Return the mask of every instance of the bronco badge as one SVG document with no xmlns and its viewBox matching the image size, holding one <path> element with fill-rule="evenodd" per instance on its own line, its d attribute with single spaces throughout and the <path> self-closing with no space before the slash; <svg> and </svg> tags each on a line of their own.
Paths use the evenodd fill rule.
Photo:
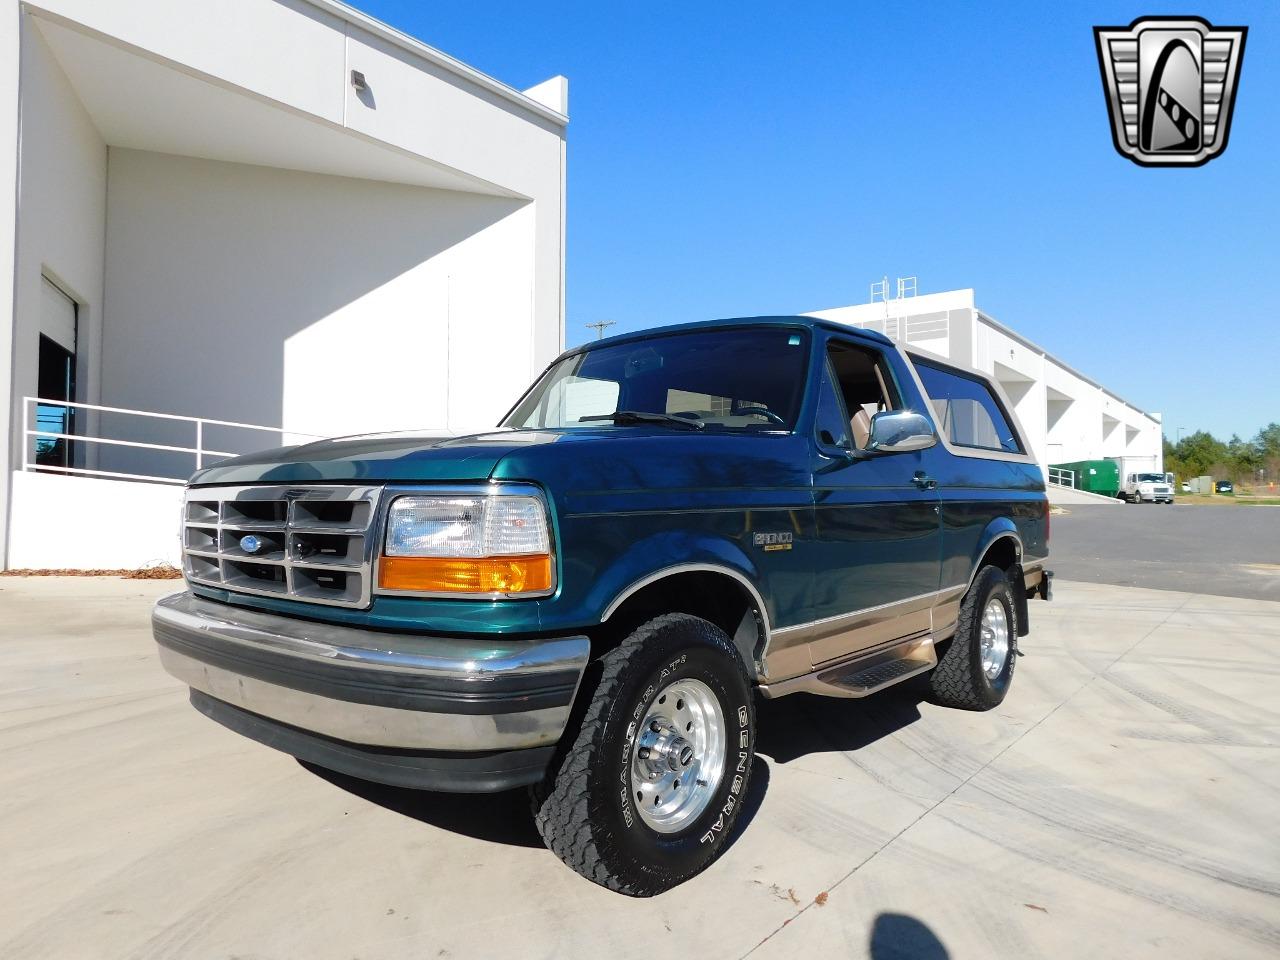
<svg viewBox="0 0 1280 960">
<path fill-rule="evenodd" d="M 1226 149 L 1247 27 L 1215 27 L 1199 17 L 1149 17 L 1137 19 L 1128 27 L 1094 27 L 1094 32 L 1115 147 L 1125 157 L 1142 166 L 1201 166 Z"/>
<path fill-rule="evenodd" d="M 761 547 L 767 552 L 792 550 L 793 532 L 758 532 L 753 535 L 754 546 Z"/>
</svg>

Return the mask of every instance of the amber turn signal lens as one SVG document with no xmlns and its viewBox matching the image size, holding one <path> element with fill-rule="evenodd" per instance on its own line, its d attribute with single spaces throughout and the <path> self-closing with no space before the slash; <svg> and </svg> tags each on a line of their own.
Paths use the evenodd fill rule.
<svg viewBox="0 0 1280 960">
<path fill-rule="evenodd" d="M 552 588 L 552 564 L 550 555 L 534 555 L 482 558 L 381 557 L 379 572 L 379 585 L 381 589 L 436 593 L 483 594 L 493 593 L 512 594 L 547 592 Z"/>
</svg>

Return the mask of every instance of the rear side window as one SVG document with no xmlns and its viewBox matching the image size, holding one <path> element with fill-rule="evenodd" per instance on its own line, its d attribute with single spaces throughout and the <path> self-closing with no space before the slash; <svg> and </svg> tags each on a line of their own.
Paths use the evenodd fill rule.
<svg viewBox="0 0 1280 960">
<path fill-rule="evenodd" d="M 916 360 L 915 366 L 932 404 L 942 430 L 952 444 L 958 446 L 1018 453 L 1024 451 L 998 401 L 985 382 L 953 370 Z"/>
</svg>

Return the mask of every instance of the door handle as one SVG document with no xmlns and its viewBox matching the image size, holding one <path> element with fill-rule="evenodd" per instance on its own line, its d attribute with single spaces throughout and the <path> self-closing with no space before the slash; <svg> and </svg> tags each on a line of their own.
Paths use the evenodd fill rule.
<svg viewBox="0 0 1280 960">
<path fill-rule="evenodd" d="M 913 481 L 920 490 L 935 490 L 939 487 L 936 479 L 929 477 L 922 471 L 916 471 L 913 476 Z"/>
</svg>

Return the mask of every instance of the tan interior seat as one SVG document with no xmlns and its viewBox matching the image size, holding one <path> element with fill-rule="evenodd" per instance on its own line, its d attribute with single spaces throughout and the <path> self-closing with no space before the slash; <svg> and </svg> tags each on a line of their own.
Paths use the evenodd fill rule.
<svg viewBox="0 0 1280 960">
<path fill-rule="evenodd" d="M 855 446 L 859 449 L 865 449 L 870 436 L 871 418 L 865 409 L 860 406 L 852 416 L 850 422 L 851 433 Z"/>
</svg>

